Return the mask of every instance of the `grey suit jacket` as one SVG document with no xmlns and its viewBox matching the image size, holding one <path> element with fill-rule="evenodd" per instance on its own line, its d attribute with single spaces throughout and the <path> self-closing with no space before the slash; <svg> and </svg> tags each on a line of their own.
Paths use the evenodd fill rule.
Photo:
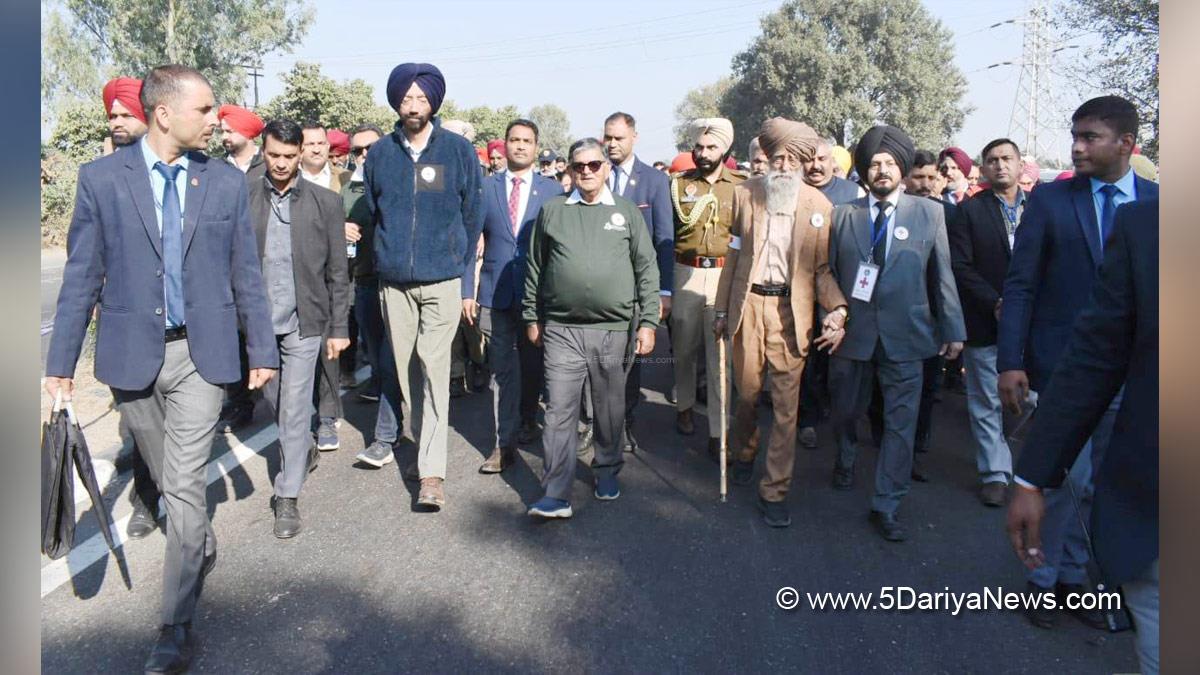
<svg viewBox="0 0 1200 675">
<path fill-rule="evenodd" d="M 834 207 L 830 249 L 830 267 L 849 304 L 849 316 L 846 335 L 835 355 L 864 362 L 871 359 L 879 340 L 889 359 L 895 361 L 921 360 L 935 355 L 943 343 L 966 340 L 964 321 L 952 271 L 943 209 L 934 202 L 901 193 L 896 208 L 894 226 L 907 228 L 909 235 L 905 241 L 892 237 L 889 252 L 869 303 L 851 298 L 860 262 L 866 261 L 870 252 L 872 227 L 868 197 Z"/>
<path fill-rule="evenodd" d="M 290 207 L 291 229 L 291 243 L 298 315 L 301 337 L 323 336 L 327 338 L 348 338 L 350 292 L 345 243 L 343 202 L 339 194 L 299 178 L 292 190 Z M 266 231 L 270 212 L 269 187 L 261 170 L 247 173 L 250 213 L 257 243 L 260 262 L 265 252 Z"/>
</svg>

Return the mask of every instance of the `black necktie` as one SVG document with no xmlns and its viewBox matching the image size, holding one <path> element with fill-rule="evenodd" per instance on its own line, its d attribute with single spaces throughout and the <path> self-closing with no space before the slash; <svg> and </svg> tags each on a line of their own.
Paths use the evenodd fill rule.
<svg viewBox="0 0 1200 675">
<path fill-rule="evenodd" d="M 886 229 L 887 215 L 891 206 L 890 202 L 885 201 L 881 201 L 877 203 L 878 212 L 874 222 L 872 233 L 872 243 L 873 241 L 872 253 L 875 265 L 878 265 L 881 271 L 884 265 L 886 254 L 886 244 L 887 236 Z"/>
</svg>

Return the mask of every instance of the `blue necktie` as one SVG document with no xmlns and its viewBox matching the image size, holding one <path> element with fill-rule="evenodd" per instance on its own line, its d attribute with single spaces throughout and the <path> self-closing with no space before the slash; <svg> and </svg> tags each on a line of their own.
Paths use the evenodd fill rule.
<svg viewBox="0 0 1200 675">
<path fill-rule="evenodd" d="M 168 165 L 162 162 L 157 162 L 154 168 L 166 179 L 162 199 L 162 217 L 161 238 L 164 267 L 164 288 L 168 321 L 173 326 L 182 326 L 185 322 L 182 283 L 182 219 L 180 203 L 175 183 L 176 177 L 183 167 L 176 165 Z"/>
<path fill-rule="evenodd" d="M 875 263 L 882 272 L 886 256 L 886 248 L 887 242 L 886 227 L 888 212 L 892 203 L 885 201 L 881 201 L 877 203 L 878 210 L 872 230 L 872 257 Z"/>
<path fill-rule="evenodd" d="M 612 192 L 617 195 L 621 194 L 620 188 L 620 184 L 621 168 L 619 165 L 614 165 L 613 172 L 613 187 Z"/>
<path fill-rule="evenodd" d="M 1100 188 L 1103 198 L 1101 213 L 1101 232 L 1102 236 L 1101 251 L 1104 247 L 1104 244 L 1111 232 L 1115 216 L 1115 196 L 1119 190 L 1114 184 L 1105 184 Z"/>
</svg>

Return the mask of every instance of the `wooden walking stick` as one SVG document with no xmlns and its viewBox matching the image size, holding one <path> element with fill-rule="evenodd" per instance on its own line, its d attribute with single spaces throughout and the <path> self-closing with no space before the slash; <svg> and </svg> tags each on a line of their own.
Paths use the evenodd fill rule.
<svg viewBox="0 0 1200 675">
<path fill-rule="evenodd" d="M 719 399 L 717 403 L 719 408 L 720 441 L 720 500 L 726 503 L 727 485 L 727 396 L 725 344 L 724 336 L 718 336 L 716 341 L 717 345 L 719 376 Z"/>
</svg>

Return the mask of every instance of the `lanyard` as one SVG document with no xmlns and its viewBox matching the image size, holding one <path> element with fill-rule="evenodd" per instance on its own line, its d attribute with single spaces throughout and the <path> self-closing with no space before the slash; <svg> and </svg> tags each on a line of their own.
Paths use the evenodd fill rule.
<svg viewBox="0 0 1200 675">
<path fill-rule="evenodd" d="M 1007 230 L 1010 235 L 1014 233 L 1018 223 L 1018 211 L 1021 206 L 1024 193 L 1019 191 L 1016 204 L 1010 207 L 1003 198 L 997 195 L 1007 226 Z"/>
</svg>

